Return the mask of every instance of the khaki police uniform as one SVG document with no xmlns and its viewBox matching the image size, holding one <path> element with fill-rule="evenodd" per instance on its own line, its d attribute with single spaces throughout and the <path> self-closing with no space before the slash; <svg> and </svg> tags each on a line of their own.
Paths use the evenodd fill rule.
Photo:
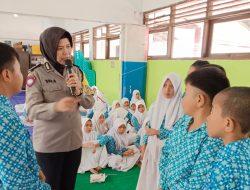
<svg viewBox="0 0 250 190">
<path fill-rule="evenodd" d="M 48 62 L 47 62 L 31 69 L 27 79 L 26 90 L 26 104 L 28 117 L 34 121 L 33 136 L 33 144 L 36 152 L 46 153 L 67 152 L 78 149 L 82 146 L 82 141 L 81 118 L 79 110 L 72 112 L 55 112 L 54 107 L 56 102 L 65 97 L 72 96 L 68 87 L 67 87 L 65 78 L 67 74 L 65 68 L 63 76 L 58 73 Z M 82 97 L 81 107 L 82 106 L 86 109 L 92 108 L 94 102 L 93 95 L 86 95 Z M 82 73 L 77 66 L 73 66 L 72 69 L 78 75 L 79 79 L 82 79 Z"/>
</svg>

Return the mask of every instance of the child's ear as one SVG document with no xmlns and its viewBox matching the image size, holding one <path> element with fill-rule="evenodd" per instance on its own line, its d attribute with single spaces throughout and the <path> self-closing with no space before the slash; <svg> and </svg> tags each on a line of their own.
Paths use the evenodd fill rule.
<svg viewBox="0 0 250 190">
<path fill-rule="evenodd" d="M 206 98 L 203 94 L 199 93 L 197 96 L 197 103 L 198 107 L 203 107 L 205 103 L 206 99 Z"/>
<path fill-rule="evenodd" d="M 4 82 L 9 82 L 11 79 L 10 72 L 11 71 L 7 69 L 3 69 L 3 71 L 1 73 L 1 78 L 2 78 Z"/>
<path fill-rule="evenodd" d="M 225 132 L 230 133 L 234 131 L 236 126 L 235 127 L 235 123 L 231 118 L 227 117 L 225 119 L 225 129 L 224 127 Z"/>
</svg>

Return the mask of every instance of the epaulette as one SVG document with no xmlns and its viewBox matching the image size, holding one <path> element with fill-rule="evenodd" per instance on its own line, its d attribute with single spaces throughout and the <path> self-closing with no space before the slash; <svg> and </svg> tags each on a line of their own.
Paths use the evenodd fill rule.
<svg viewBox="0 0 250 190">
<path fill-rule="evenodd" d="M 30 68 L 28 72 L 30 72 L 28 73 L 32 72 L 37 68 L 41 67 L 43 65 L 41 64 L 36 64 L 38 65 L 31 67 L 33 68 Z"/>
</svg>

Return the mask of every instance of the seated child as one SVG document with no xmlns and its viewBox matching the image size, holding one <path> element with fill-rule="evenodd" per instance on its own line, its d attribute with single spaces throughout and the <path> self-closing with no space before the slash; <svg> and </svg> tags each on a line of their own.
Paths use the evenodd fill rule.
<svg viewBox="0 0 250 190">
<path fill-rule="evenodd" d="M 133 167 L 137 162 L 140 156 L 140 153 L 138 149 L 135 145 L 129 143 L 130 139 L 129 140 L 129 136 L 126 132 L 126 122 L 123 120 L 125 119 L 117 118 L 114 123 L 114 127 L 110 129 L 110 131 L 102 138 L 105 138 L 106 142 L 107 150 L 110 155 L 108 165 L 114 169 L 121 171 L 127 171 Z"/>
<path fill-rule="evenodd" d="M 140 93 L 140 91 L 138 90 L 134 90 L 132 94 L 131 102 L 135 102 L 136 104 L 137 101 L 142 99 Z"/>
<path fill-rule="evenodd" d="M 136 105 L 135 101 L 131 101 L 130 103 L 130 107 L 129 112 L 133 115 L 134 114 L 136 109 Z"/>
<path fill-rule="evenodd" d="M 122 98 L 121 103 L 122 101 L 122 107 L 127 110 L 129 110 L 130 103 L 128 98 Z"/>
<path fill-rule="evenodd" d="M 105 111 L 106 113 L 108 106 L 108 104 L 106 99 L 104 95 L 96 86 L 92 86 L 91 89 L 94 90 L 95 94 L 94 92 L 95 105 L 94 103 L 93 110 L 94 112 L 98 110 Z"/>
<path fill-rule="evenodd" d="M 92 123 L 90 119 L 88 118 L 83 118 L 82 121 L 83 145 L 82 143 L 82 154 L 81 161 L 80 165 L 78 169 L 78 173 L 86 173 L 84 172 L 89 171 L 92 173 L 97 173 L 103 168 L 105 168 L 108 163 L 108 156 L 106 148 L 99 139 L 97 132 L 92 130 Z M 98 147 L 101 146 L 103 147 Z"/>
<path fill-rule="evenodd" d="M 232 87 L 224 90 L 217 94 L 213 101 L 213 107 L 210 115 L 207 119 L 207 125 L 208 134 L 210 137 L 223 139 L 224 147 L 218 152 L 216 160 L 210 172 L 206 185 L 206 189 L 216 190 L 221 189 L 234 189 L 241 190 L 250 189 L 250 139 L 247 135 L 250 131 L 250 87 Z"/>
<path fill-rule="evenodd" d="M 105 116 L 105 112 L 100 110 L 99 110 L 95 112 L 92 120 L 93 122 L 94 130 L 100 135 L 106 134 L 108 132 L 109 128 L 109 126 L 107 122 L 106 121 Z"/>
<path fill-rule="evenodd" d="M 141 127 L 143 123 L 147 113 L 146 108 L 145 102 L 142 100 L 140 100 L 136 102 L 136 110 L 131 119 L 132 126 L 133 126 L 135 131 L 138 132 Z"/>
</svg>

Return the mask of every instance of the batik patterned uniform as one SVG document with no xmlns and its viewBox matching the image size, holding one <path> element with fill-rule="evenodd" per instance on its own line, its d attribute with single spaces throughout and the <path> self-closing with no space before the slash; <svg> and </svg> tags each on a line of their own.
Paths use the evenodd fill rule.
<svg viewBox="0 0 250 190">
<path fill-rule="evenodd" d="M 188 128 L 193 121 L 191 117 L 185 115 L 177 121 L 174 125 L 172 131 L 169 130 L 167 139 L 163 147 L 159 166 L 160 174 L 160 185 L 163 190 L 170 189 L 201 189 L 206 182 L 208 173 L 211 168 L 215 158 L 218 151 L 222 146 L 222 141 L 215 139 L 209 138 L 207 134 L 206 128 L 206 124 L 204 123 L 197 129 L 189 132 Z"/>
<path fill-rule="evenodd" d="M 128 149 L 124 147 L 125 148 L 117 149 L 116 147 L 116 143 L 113 137 L 109 135 L 99 135 L 101 136 L 97 136 L 99 137 L 97 138 L 100 145 L 101 146 L 107 145 L 106 146 L 108 154 L 117 154 L 122 156 L 124 154 L 122 153 L 128 150 Z"/>
<path fill-rule="evenodd" d="M 218 156 L 215 163 L 214 162 L 213 168 L 210 173 L 208 183 L 205 189 L 214 190 L 224 189 L 229 190 L 250 190 L 250 138 L 245 139 L 230 143 L 218 152 Z"/>
<path fill-rule="evenodd" d="M 50 189 L 49 185 L 42 182 L 39 178 L 39 171 L 40 169 L 37 163 L 32 145 L 28 131 L 26 129 L 21 122 L 13 107 L 8 99 L 0 94 L 0 190 L 4 189 L 7 190 L 25 189 L 26 190 L 46 190 Z"/>
</svg>

